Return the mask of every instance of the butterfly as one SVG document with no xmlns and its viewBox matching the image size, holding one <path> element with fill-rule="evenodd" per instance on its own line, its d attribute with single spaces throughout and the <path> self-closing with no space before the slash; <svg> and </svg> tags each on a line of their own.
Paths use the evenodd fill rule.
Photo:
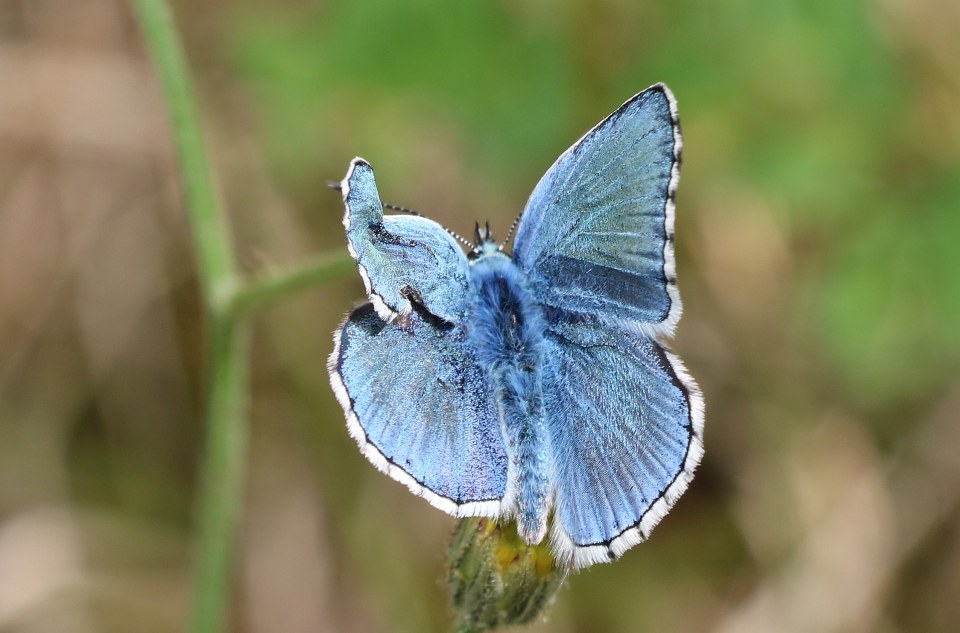
<svg viewBox="0 0 960 633">
<path fill-rule="evenodd" d="M 703 454 L 704 401 L 696 383 L 662 340 L 671 337 L 682 310 L 675 277 L 674 214 L 682 144 L 675 98 L 666 86 L 659 83 L 635 95 L 562 154 L 537 184 L 518 221 L 511 255 L 479 224 L 469 253 L 440 224 L 419 216 L 385 215 L 370 164 L 356 157 L 341 184 L 348 249 L 359 269 L 369 301 L 348 314 L 336 333 L 328 366 L 332 387 L 345 413 L 348 429 L 368 461 L 438 508 L 456 517 L 477 516 L 515 520 L 519 534 L 530 545 L 547 539 L 557 561 L 574 569 L 612 560 L 646 538 L 687 487 Z"/>
</svg>

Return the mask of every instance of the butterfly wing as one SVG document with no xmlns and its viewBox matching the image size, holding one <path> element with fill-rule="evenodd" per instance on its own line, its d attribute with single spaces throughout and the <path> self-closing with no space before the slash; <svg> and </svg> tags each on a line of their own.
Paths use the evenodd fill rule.
<svg viewBox="0 0 960 633">
<path fill-rule="evenodd" d="M 466 306 L 469 271 L 469 264 L 461 248 L 442 226 L 428 218 L 409 216 L 384 216 L 372 169 L 366 161 L 357 157 L 351 163 L 348 172 L 341 185 L 345 209 L 344 221 L 350 253 L 356 261 L 369 298 L 380 317 L 390 322 L 398 315 L 409 315 L 416 302 L 433 315 L 449 323 L 462 323 Z"/>
<path fill-rule="evenodd" d="M 498 516 L 506 482 L 507 462 L 493 398 L 484 373 L 463 346 L 461 330 L 441 324 L 434 317 L 414 311 L 407 317 L 388 323 L 379 317 L 370 302 L 352 312 L 335 335 L 335 347 L 328 364 L 332 386 L 347 417 L 348 428 L 364 455 L 377 467 L 437 507 L 455 516 Z"/>
<path fill-rule="evenodd" d="M 679 177 L 681 138 L 675 100 L 667 87 L 659 83 L 633 97 L 562 154 L 537 185 L 527 204 L 518 227 L 513 256 L 519 267 L 526 273 L 538 296 L 546 305 L 577 313 L 646 323 L 648 333 L 669 333 L 679 318 L 681 309 L 676 283 L 673 246 L 674 196 Z"/>
<path fill-rule="evenodd" d="M 702 455 L 703 401 L 698 388 L 681 363 L 658 343 L 634 331 L 619 330 L 587 320 L 573 318 L 552 323 L 546 336 L 551 368 L 543 391 L 555 463 L 555 514 L 551 538 L 559 557 L 581 567 L 619 557 L 623 552 L 645 539 L 686 488 Z"/>
</svg>

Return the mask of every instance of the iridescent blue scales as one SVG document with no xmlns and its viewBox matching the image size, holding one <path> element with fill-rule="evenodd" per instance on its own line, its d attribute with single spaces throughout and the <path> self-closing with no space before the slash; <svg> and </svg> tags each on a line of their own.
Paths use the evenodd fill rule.
<svg viewBox="0 0 960 633">
<path fill-rule="evenodd" d="M 355 158 L 342 184 L 349 252 L 356 260 L 370 302 L 351 312 L 337 332 L 329 366 L 331 383 L 347 417 L 348 430 L 372 464 L 451 515 L 515 519 L 521 536 L 531 544 L 548 537 L 558 560 L 577 569 L 616 558 L 647 536 L 687 487 L 702 455 L 703 400 L 694 381 L 664 345 L 681 315 L 674 260 L 674 197 L 679 175 L 681 141 L 675 101 L 667 87 L 657 84 L 630 99 L 565 152 L 539 181 L 521 217 L 511 258 L 485 233 L 468 257 L 445 228 L 422 217 L 385 216 L 369 163 Z"/>
</svg>

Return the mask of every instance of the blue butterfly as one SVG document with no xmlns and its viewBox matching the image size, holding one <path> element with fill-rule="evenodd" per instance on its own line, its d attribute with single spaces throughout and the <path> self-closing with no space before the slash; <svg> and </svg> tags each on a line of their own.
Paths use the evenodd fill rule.
<svg viewBox="0 0 960 633">
<path fill-rule="evenodd" d="M 359 268 L 369 301 L 349 314 L 337 332 L 328 365 L 332 387 L 346 415 L 348 430 L 372 464 L 450 515 L 516 519 L 518 533 L 530 544 L 542 542 L 550 526 L 550 543 L 557 560 L 576 569 L 617 558 L 645 538 L 685 491 L 701 458 L 704 405 L 700 391 L 679 360 L 659 341 L 671 335 L 682 311 L 675 275 L 674 214 L 682 144 L 675 100 L 666 85 L 657 84 L 634 96 L 563 153 L 536 186 L 518 222 L 512 257 L 480 226 L 472 251 L 466 255 L 450 232 L 424 217 L 385 216 L 370 164 L 356 157 L 340 185 L 346 210 L 344 217 L 348 247 Z"/>
</svg>

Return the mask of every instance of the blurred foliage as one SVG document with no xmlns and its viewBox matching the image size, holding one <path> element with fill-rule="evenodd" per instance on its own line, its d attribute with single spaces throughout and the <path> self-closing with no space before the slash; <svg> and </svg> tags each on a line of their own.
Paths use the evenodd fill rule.
<svg viewBox="0 0 960 633">
<path fill-rule="evenodd" d="M 618 561 L 569 578 L 540 631 L 953 631 L 960 614 L 960 474 L 955 456 L 960 442 L 960 9 L 951 0 L 646 2 L 619 0 L 407 2 L 278 0 L 178 1 L 175 5 L 197 81 L 220 187 L 246 271 L 256 273 L 343 249 L 340 198 L 326 188 L 358 153 L 373 163 L 384 199 L 420 210 L 462 234 L 486 218 L 502 236 L 541 174 L 568 145 L 632 94 L 659 80 L 669 84 L 678 98 L 685 143 L 677 222 L 678 270 L 685 309 L 675 346 L 706 393 L 706 458 L 691 488 L 650 539 Z M 178 631 L 186 610 L 198 457 L 203 347 L 194 263 L 184 224 L 158 90 L 123 0 L 13 0 L 0 9 L 0 630 Z M 454 522 L 369 467 L 348 437 L 324 370 L 334 326 L 363 290 L 353 275 L 260 312 L 255 326 L 250 474 L 232 622 L 236 631 L 435 631 L 450 625 L 442 561 Z"/>
<path fill-rule="evenodd" d="M 415 155 L 438 133 L 452 133 L 457 168 L 480 175 L 462 177 L 511 187 L 513 208 L 467 202 L 480 213 L 516 213 L 524 191 L 565 143 L 630 94 L 656 80 L 667 80 L 679 95 L 684 123 L 706 134 L 687 138 L 687 171 L 682 195 L 688 200 L 712 188 L 746 188 L 770 200 L 778 229 L 818 250 L 797 269 L 811 293 L 791 311 L 834 364 L 835 375 L 866 407 L 890 405 L 892 400 L 916 396 L 960 359 L 960 277 L 952 239 L 958 233 L 956 152 L 929 137 L 948 132 L 922 119 L 928 85 L 937 78 L 913 72 L 889 29 L 878 28 L 890 17 L 864 2 L 676 3 L 669 10 L 632 2 L 495 3 L 471 0 L 438 12 L 436 3 L 422 0 L 400 4 L 372 2 L 339 3 L 284 12 L 252 3 L 237 11 L 229 43 L 230 59 L 254 92 L 265 129 L 262 141 L 280 178 L 295 188 L 316 184 L 316 166 L 332 153 L 365 151 L 392 185 L 397 180 L 431 185 L 430 167 Z M 903 380 L 902 363 L 911 358 L 924 374 Z"/>
</svg>

